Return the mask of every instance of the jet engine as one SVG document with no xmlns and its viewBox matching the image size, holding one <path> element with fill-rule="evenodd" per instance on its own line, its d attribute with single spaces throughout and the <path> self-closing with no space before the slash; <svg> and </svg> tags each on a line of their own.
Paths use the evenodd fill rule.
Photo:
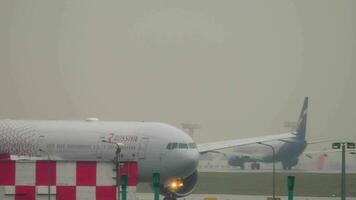
<svg viewBox="0 0 356 200">
<path fill-rule="evenodd" d="M 242 168 L 244 168 L 244 164 L 246 159 L 246 157 L 242 157 L 233 155 L 234 156 L 230 156 L 228 159 L 228 164 L 231 166 L 238 166 Z"/>
<path fill-rule="evenodd" d="M 161 185 L 160 192 L 160 193 L 166 197 L 165 199 L 174 199 L 179 197 L 183 197 L 187 196 L 194 191 L 195 187 L 197 183 L 198 175 L 197 171 L 196 170 L 193 174 L 188 177 L 184 179 L 174 177 L 170 179 L 163 185 Z"/>
<path fill-rule="evenodd" d="M 298 164 L 298 159 L 294 159 L 292 160 L 288 160 L 282 161 L 282 165 L 284 170 L 288 170 L 286 169 L 290 170 L 290 169 Z"/>
</svg>

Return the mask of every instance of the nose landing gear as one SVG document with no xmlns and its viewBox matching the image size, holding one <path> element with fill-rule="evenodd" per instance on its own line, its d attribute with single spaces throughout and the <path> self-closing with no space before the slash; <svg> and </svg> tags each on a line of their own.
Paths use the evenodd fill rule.
<svg viewBox="0 0 356 200">
<path fill-rule="evenodd" d="M 172 196 L 167 196 L 162 199 L 164 200 L 176 200 L 176 198 Z"/>
</svg>

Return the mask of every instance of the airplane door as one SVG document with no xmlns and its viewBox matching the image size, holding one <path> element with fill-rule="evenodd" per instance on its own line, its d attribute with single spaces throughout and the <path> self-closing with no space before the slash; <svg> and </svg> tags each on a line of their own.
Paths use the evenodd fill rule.
<svg viewBox="0 0 356 200">
<path fill-rule="evenodd" d="M 42 154 L 45 155 L 42 151 L 39 150 L 41 149 L 47 151 L 48 151 L 48 148 L 49 146 L 46 147 L 45 144 L 46 143 L 45 138 L 43 135 L 40 135 L 38 138 L 38 143 L 37 141 L 38 147 L 36 151 L 36 156 L 41 156 Z"/>
<path fill-rule="evenodd" d="M 143 137 L 141 140 L 140 145 L 139 143 L 138 158 L 141 159 L 145 159 L 147 148 L 149 140 L 149 138 L 147 137 Z"/>
<path fill-rule="evenodd" d="M 96 158 L 98 159 L 102 159 L 103 155 L 103 141 L 102 143 L 100 138 L 99 140 L 95 147 Z"/>
</svg>

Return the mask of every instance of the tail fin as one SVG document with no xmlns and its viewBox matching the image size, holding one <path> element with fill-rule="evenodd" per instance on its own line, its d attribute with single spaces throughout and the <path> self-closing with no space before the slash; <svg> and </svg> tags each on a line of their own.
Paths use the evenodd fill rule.
<svg viewBox="0 0 356 200">
<path fill-rule="evenodd" d="M 298 139 L 302 139 L 305 140 L 306 130 L 307 117 L 308 103 L 308 97 L 305 97 L 303 106 L 299 117 L 297 126 L 296 131 L 296 135 Z"/>
</svg>

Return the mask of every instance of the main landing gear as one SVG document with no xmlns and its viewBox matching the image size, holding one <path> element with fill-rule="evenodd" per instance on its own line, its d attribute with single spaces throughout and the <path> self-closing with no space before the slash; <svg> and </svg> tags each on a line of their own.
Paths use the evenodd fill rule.
<svg viewBox="0 0 356 200">
<path fill-rule="evenodd" d="M 260 168 L 260 163 L 252 163 L 251 165 L 251 169 L 254 170 L 259 170 Z"/>
</svg>

